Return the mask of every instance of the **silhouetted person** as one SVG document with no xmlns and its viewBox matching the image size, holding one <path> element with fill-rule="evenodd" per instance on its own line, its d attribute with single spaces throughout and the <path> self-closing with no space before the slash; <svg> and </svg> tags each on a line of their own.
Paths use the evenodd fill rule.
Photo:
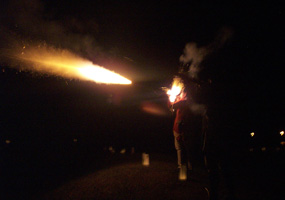
<svg viewBox="0 0 285 200">
<path fill-rule="evenodd" d="M 228 88 L 222 82 L 215 84 L 208 84 L 207 93 L 207 112 L 203 120 L 203 148 L 205 164 L 208 171 L 210 185 L 209 189 L 210 195 L 210 200 L 218 200 L 222 195 L 226 199 L 231 200 L 235 199 L 233 175 L 233 162 L 235 158 L 235 154 L 238 150 L 237 146 L 237 141 L 240 134 L 239 128 L 240 124 L 236 110 L 235 104 L 229 96 Z"/>
</svg>

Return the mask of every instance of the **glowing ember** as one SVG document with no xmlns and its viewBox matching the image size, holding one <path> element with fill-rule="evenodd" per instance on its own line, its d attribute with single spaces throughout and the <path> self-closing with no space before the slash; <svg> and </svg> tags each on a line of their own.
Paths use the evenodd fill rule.
<svg viewBox="0 0 285 200">
<path fill-rule="evenodd" d="M 131 84 L 132 82 L 126 78 L 116 73 L 106 69 L 98 65 L 93 64 L 92 62 L 82 58 L 68 51 L 64 50 L 59 50 L 51 48 L 43 47 L 28 47 L 30 48 L 25 48 L 24 52 L 17 56 L 17 58 L 26 63 L 29 70 L 35 70 L 40 72 L 52 74 L 61 76 L 69 78 L 74 78 L 93 81 L 97 83 L 114 84 Z"/>
<path fill-rule="evenodd" d="M 184 87 L 184 85 L 182 81 L 179 77 L 176 77 L 173 79 L 172 88 L 167 90 L 167 95 L 169 96 L 169 100 L 171 103 L 175 102 L 176 99 L 179 94 L 180 94 Z"/>
</svg>

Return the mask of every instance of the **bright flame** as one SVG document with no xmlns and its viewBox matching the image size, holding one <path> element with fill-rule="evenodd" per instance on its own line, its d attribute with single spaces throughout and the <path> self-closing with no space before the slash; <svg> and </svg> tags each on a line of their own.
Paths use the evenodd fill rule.
<svg viewBox="0 0 285 200">
<path fill-rule="evenodd" d="M 57 75 L 69 78 L 76 78 L 85 80 L 89 80 L 93 81 L 97 83 L 114 84 L 131 84 L 132 82 L 126 78 L 116 73 L 106 69 L 98 65 L 93 64 L 92 62 L 82 58 L 66 50 L 59 50 L 51 48 L 43 47 L 29 47 L 24 50 L 21 55 L 17 56 L 18 59 L 27 63 L 28 65 L 28 69 L 50 74 Z"/>
<path fill-rule="evenodd" d="M 280 131 L 280 135 L 283 136 L 284 135 L 284 131 Z"/>
<path fill-rule="evenodd" d="M 167 95 L 169 96 L 169 100 L 171 103 L 175 102 L 175 101 L 177 97 L 181 92 L 184 87 L 184 85 L 181 79 L 177 77 L 176 77 L 173 79 L 172 88 L 167 90 Z"/>
<path fill-rule="evenodd" d="M 83 66 L 79 68 L 78 69 L 78 70 L 83 77 L 84 78 L 97 82 L 101 83 L 112 84 L 129 84 L 133 83 L 129 80 L 125 78 L 120 75 L 103 68 L 103 67 L 91 65 L 87 65 L 89 66 Z"/>
<path fill-rule="evenodd" d="M 251 137 L 254 137 L 255 133 L 253 132 L 250 133 Z"/>
<path fill-rule="evenodd" d="M 173 85 L 171 89 L 167 91 L 167 94 L 169 95 L 169 99 L 171 103 L 172 101 L 172 104 L 180 93 L 182 88 L 178 86 Z"/>
</svg>

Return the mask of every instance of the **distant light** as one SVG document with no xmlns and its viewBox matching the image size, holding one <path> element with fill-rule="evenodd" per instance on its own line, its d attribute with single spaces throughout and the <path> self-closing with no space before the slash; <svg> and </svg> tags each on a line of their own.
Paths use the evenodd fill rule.
<svg viewBox="0 0 285 200">
<path fill-rule="evenodd" d="M 283 136 L 284 135 L 284 131 L 280 131 L 280 135 Z"/>
<path fill-rule="evenodd" d="M 115 153 L 115 149 L 111 146 L 110 145 L 108 149 L 110 153 L 114 154 Z"/>
<path fill-rule="evenodd" d="M 263 151 L 266 151 L 266 147 L 262 147 L 261 150 L 261 151 L 265 152 Z"/>
<path fill-rule="evenodd" d="M 124 147 L 120 152 L 120 154 L 125 154 L 126 153 L 126 149 Z"/>
<path fill-rule="evenodd" d="M 78 139 L 74 138 L 73 141 L 73 142 L 77 143 L 75 142 L 78 142 Z"/>
<path fill-rule="evenodd" d="M 252 137 L 254 137 L 255 133 L 253 132 L 251 132 L 250 135 Z"/>
<path fill-rule="evenodd" d="M 5 141 L 6 144 L 10 144 L 12 142 L 9 140 L 5 140 Z"/>
</svg>

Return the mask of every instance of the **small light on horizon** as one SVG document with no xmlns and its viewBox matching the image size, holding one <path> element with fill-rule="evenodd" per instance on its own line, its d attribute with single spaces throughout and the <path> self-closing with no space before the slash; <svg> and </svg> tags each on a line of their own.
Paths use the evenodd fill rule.
<svg viewBox="0 0 285 200">
<path fill-rule="evenodd" d="M 78 139 L 74 138 L 73 141 L 73 142 L 77 143 L 75 142 L 78 142 Z"/>
<path fill-rule="evenodd" d="M 120 154 L 125 154 L 126 153 L 126 149 L 124 147 L 120 152 Z"/>
<path fill-rule="evenodd" d="M 284 135 L 284 131 L 280 131 L 280 135 L 283 136 Z"/>
<path fill-rule="evenodd" d="M 266 151 L 266 147 L 262 147 L 261 150 L 261 151 L 265 152 L 263 151 Z"/>
<path fill-rule="evenodd" d="M 10 144 L 12 142 L 9 140 L 5 140 L 5 141 L 6 144 Z"/>
<path fill-rule="evenodd" d="M 110 153 L 114 154 L 115 153 L 115 149 L 111 146 L 109 146 L 108 149 Z"/>
<path fill-rule="evenodd" d="M 250 135 L 252 137 L 254 137 L 255 133 L 253 132 L 251 132 Z"/>
</svg>

